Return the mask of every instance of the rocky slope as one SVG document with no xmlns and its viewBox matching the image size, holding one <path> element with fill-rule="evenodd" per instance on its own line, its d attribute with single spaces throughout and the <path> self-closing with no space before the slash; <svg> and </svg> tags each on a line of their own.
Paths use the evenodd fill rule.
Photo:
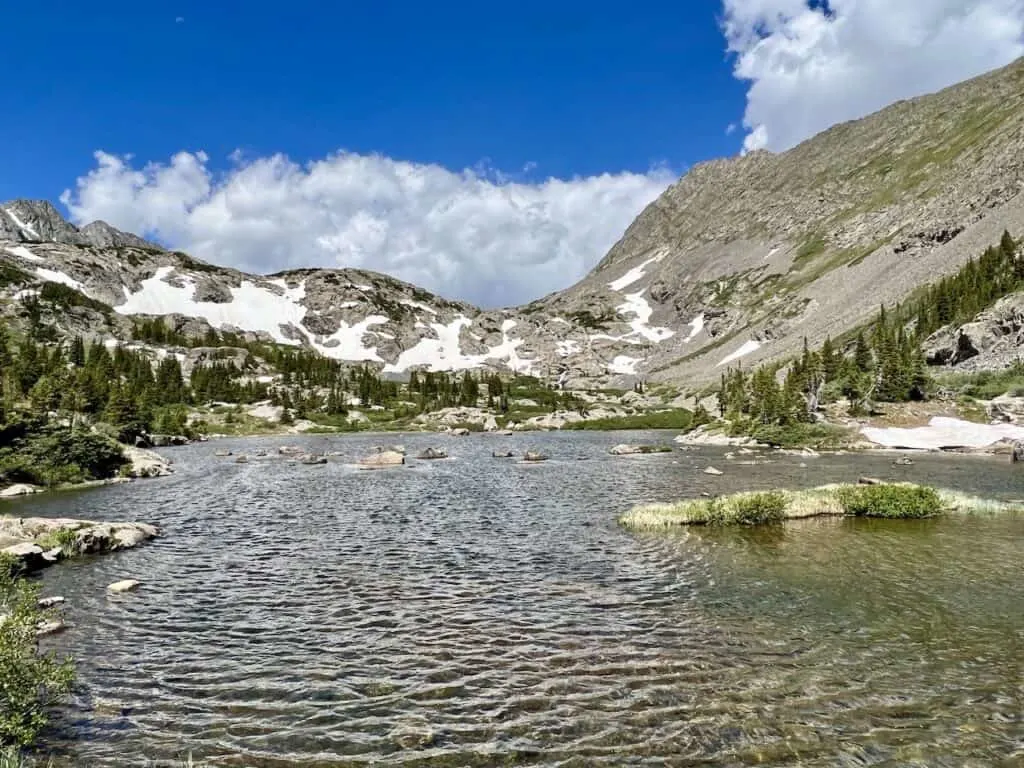
<svg viewBox="0 0 1024 768">
<path fill-rule="evenodd" d="M 805 336 L 813 345 L 868 319 L 882 303 L 899 302 L 922 284 L 954 271 L 997 240 L 1004 229 L 1024 236 L 1024 60 L 937 94 L 899 103 L 861 120 L 839 125 L 782 154 L 760 153 L 697 165 L 643 212 L 593 272 L 575 286 L 522 307 L 488 311 L 444 299 L 387 276 L 361 270 L 301 270 L 260 277 L 214 266 L 162 248 L 98 222 L 78 230 L 47 203 L 18 200 L 0 206 L 0 288 L 8 299 L 24 299 L 45 280 L 61 282 L 112 308 L 76 306 L 59 320 L 66 331 L 124 339 L 131 336 L 130 316 L 163 315 L 179 330 L 201 334 L 206 327 L 244 331 L 254 337 L 313 348 L 335 359 L 371 363 L 396 376 L 417 368 L 452 370 L 483 367 L 533 374 L 571 387 L 629 383 L 639 378 L 699 384 L 715 380 L 727 364 L 777 359 L 797 352 Z"/>
</svg>

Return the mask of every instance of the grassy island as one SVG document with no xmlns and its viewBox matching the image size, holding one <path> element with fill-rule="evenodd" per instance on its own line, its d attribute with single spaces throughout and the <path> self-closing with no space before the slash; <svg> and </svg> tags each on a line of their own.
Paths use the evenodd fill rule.
<svg viewBox="0 0 1024 768">
<path fill-rule="evenodd" d="M 950 512 L 983 512 L 1010 509 L 1012 505 L 970 497 L 956 492 L 907 483 L 870 485 L 837 484 L 804 490 L 777 490 L 758 492 L 745 492 L 714 498 L 691 499 L 669 504 L 649 504 L 635 507 L 619 519 L 620 524 L 633 529 L 658 529 L 690 525 L 751 525 L 777 523 L 787 520 L 823 516 L 839 516 L 899 519 L 918 519 L 931 517 Z"/>
</svg>

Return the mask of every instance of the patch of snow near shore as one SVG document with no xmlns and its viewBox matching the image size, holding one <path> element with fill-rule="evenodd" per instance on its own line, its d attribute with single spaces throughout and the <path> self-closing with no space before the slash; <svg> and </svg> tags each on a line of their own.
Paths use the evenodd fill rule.
<svg viewBox="0 0 1024 768">
<path fill-rule="evenodd" d="M 4 210 L 8 215 L 20 229 L 36 239 L 40 239 L 37 231 L 32 226 L 21 220 L 13 210 L 9 208 L 5 208 Z"/>
<path fill-rule="evenodd" d="M 609 373 L 629 375 L 636 374 L 636 365 L 641 362 L 641 359 L 634 358 L 624 355 L 620 355 L 615 357 L 607 367 Z"/>
<path fill-rule="evenodd" d="M 752 353 L 758 350 L 761 346 L 760 342 L 751 340 L 746 342 L 738 349 L 721 360 L 716 366 L 725 365 Z"/>
<path fill-rule="evenodd" d="M 5 250 L 9 253 L 24 259 L 36 262 L 44 262 L 43 258 L 34 254 L 25 247 L 23 246 L 15 246 L 13 247 L 6 247 Z"/>
<path fill-rule="evenodd" d="M 878 428 L 866 427 L 861 430 L 863 435 L 871 442 L 891 448 L 926 450 L 939 450 L 943 448 L 963 447 L 968 448 L 984 448 L 1003 440 L 1024 440 L 1024 427 L 1005 424 L 980 424 L 947 417 L 933 417 L 927 426 L 912 428 Z"/>
<path fill-rule="evenodd" d="M 80 282 L 61 272 L 40 267 L 37 267 L 35 271 L 41 277 L 47 281 L 63 284 L 80 291 L 84 288 Z"/>
</svg>

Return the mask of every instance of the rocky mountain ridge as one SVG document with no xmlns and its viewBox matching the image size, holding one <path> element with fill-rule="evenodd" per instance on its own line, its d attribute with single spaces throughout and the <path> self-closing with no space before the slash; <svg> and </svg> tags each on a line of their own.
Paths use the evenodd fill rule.
<svg viewBox="0 0 1024 768">
<path fill-rule="evenodd" d="M 450 370 L 481 368 L 527 373 L 573 388 L 630 384 L 638 378 L 699 385 L 716 380 L 726 366 L 785 358 L 798 352 L 805 337 L 814 346 L 869 319 L 881 305 L 903 301 L 920 286 L 955 271 L 998 240 L 1003 230 L 1024 236 L 1024 65 L 1024 60 L 936 94 L 898 103 L 866 118 L 834 127 L 782 154 L 759 153 L 697 165 L 642 212 L 597 267 L 578 284 L 521 307 L 490 311 L 442 298 L 401 281 L 366 270 L 306 269 L 262 277 L 212 265 L 155 245 L 100 222 L 76 229 L 48 203 L 18 200 L 0 206 L 0 259 L 7 264 L 2 290 L 8 299 L 25 298 L 47 280 L 61 283 L 113 308 L 98 321 L 84 309 L 65 321 L 96 335 L 130 339 L 131 316 L 165 316 L 174 327 L 199 335 L 207 327 L 235 330 L 263 340 L 309 347 L 335 359 L 370 363 L 395 376 L 417 369 Z"/>
</svg>

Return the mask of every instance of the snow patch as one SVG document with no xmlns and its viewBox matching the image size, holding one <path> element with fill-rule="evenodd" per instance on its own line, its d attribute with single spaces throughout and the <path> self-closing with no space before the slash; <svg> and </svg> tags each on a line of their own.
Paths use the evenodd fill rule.
<svg viewBox="0 0 1024 768">
<path fill-rule="evenodd" d="M 636 368 L 637 364 L 641 362 L 641 359 L 631 357 L 624 355 L 620 355 L 615 357 L 607 367 L 608 372 L 616 374 L 632 375 L 637 373 Z"/>
<path fill-rule="evenodd" d="M 629 324 L 634 334 L 656 343 L 664 341 L 674 336 L 675 332 L 670 329 L 662 327 L 653 327 L 647 324 L 654 310 L 643 297 L 644 290 L 626 295 L 626 302 L 616 308 L 620 314 L 634 314 L 634 319 Z"/>
<path fill-rule="evenodd" d="M 431 371 L 446 371 L 463 370 L 479 367 L 489 360 L 505 360 L 509 368 L 519 373 L 530 374 L 534 361 L 519 357 L 518 348 L 524 340 L 510 338 L 508 334 L 516 325 L 515 320 L 507 319 L 502 324 L 503 341 L 481 355 L 467 355 L 462 352 L 459 338 L 463 328 L 472 324 L 470 319 L 461 315 L 448 324 L 431 323 L 430 326 L 437 338 L 422 338 L 417 344 L 401 353 L 395 363 L 385 365 L 384 373 L 402 373 L 413 367 L 425 367 Z"/>
<path fill-rule="evenodd" d="M 285 295 L 279 295 L 265 286 L 244 280 L 239 287 L 231 287 L 232 301 L 224 303 L 194 301 L 195 281 L 190 275 L 176 275 L 183 285 L 174 286 L 164 280 L 174 272 L 174 267 L 165 266 L 157 269 L 153 277 L 143 280 L 138 291 L 130 294 L 126 291 L 126 301 L 114 309 L 121 314 L 180 314 L 204 319 L 217 328 L 229 326 L 255 332 L 265 332 L 281 344 L 297 345 L 298 341 L 283 334 L 282 327 L 291 326 L 307 338 L 312 345 L 327 357 L 355 361 L 381 361 L 375 347 L 366 348 L 361 340 L 370 326 L 388 322 L 388 317 L 372 315 L 353 325 L 342 322 L 336 332 L 322 340 L 309 333 L 301 324 L 308 309 L 299 303 L 305 297 L 305 283 L 293 288 L 283 286 Z"/>
<path fill-rule="evenodd" d="M 689 323 L 691 329 L 684 341 L 684 343 L 688 343 L 701 333 L 705 326 L 705 318 L 704 313 L 701 313 Z"/>
<path fill-rule="evenodd" d="M 39 236 L 37 231 L 30 225 L 26 222 L 23 222 L 11 208 L 4 208 L 3 210 L 7 213 L 17 226 L 24 232 L 26 232 L 33 237 L 37 239 L 41 239 Z"/>
<path fill-rule="evenodd" d="M 407 306 L 425 311 L 433 314 L 437 314 L 437 310 L 434 308 L 418 301 L 402 299 L 398 302 Z"/>
<path fill-rule="evenodd" d="M 63 284 L 80 291 L 84 288 L 81 283 L 62 272 L 41 267 L 37 267 L 35 271 L 41 277 L 47 281 Z"/>
<path fill-rule="evenodd" d="M 913 428 L 880 428 L 864 427 L 861 432 L 869 441 L 886 447 L 922 450 L 936 450 L 959 447 L 972 448 L 984 448 L 1003 440 L 1024 440 L 1024 427 L 1006 424 L 979 424 L 948 417 L 933 417 L 927 426 Z"/>
<path fill-rule="evenodd" d="M 24 246 L 15 246 L 11 247 L 6 247 L 5 250 L 11 254 L 30 261 L 39 262 L 44 262 L 43 258 L 34 254 Z"/>
<path fill-rule="evenodd" d="M 580 353 L 580 346 L 578 341 L 572 340 L 562 340 L 557 342 L 557 350 L 559 355 L 564 358 L 576 354 Z"/>
<path fill-rule="evenodd" d="M 667 252 L 663 250 L 662 252 L 631 269 L 619 278 L 607 284 L 614 291 L 620 291 L 632 285 L 644 277 L 646 273 L 646 269 L 650 264 L 661 261 Z"/>
<path fill-rule="evenodd" d="M 761 343 L 753 340 L 746 342 L 738 349 L 721 360 L 716 366 L 725 365 L 752 353 L 756 351 L 761 347 Z"/>
</svg>

